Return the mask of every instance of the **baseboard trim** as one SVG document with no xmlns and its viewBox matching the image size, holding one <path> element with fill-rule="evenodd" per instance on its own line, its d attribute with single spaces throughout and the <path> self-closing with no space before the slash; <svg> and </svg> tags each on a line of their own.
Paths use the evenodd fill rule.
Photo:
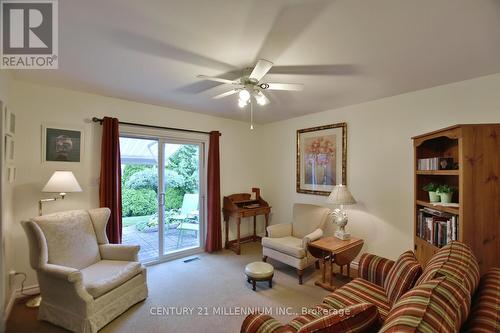
<svg viewBox="0 0 500 333">
<path fill-rule="evenodd" d="M 22 297 L 31 296 L 36 295 L 40 293 L 39 285 L 32 285 L 34 286 L 29 286 L 25 288 L 24 287 L 23 293 L 21 293 L 21 289 L 16 289 L 12 291 L 9 297 L 9 300 L 5 308 L 3 321 L 6 323 L 8 318 L 9 317 L 16 300 Z"/>
</svg>

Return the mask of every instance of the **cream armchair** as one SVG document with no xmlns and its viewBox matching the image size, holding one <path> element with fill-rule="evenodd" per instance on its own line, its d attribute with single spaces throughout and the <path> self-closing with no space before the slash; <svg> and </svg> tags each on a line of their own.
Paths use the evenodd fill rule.
<svg viewBox="0 0 500 333">
<path fill-rule="evenodd" d="M 145 299 L 148 294 L 146 279 L 146 269 L 138 260 L 139 246 L 109 244 L 105 231 L 110 212 L 107 208 L 88 210 L 75 210 L 37 217 L 21 223 L 28 237 L 30 249 L 30 261 L 32 268 L 36 270 L 42 299 L 39 311 L 38 318 L 75 332 L 96 332 L 133 305 Z"/>
<path fill-rule="evenodd" d="M 263 261 L 266 261 L 268 257 L 282 262 L 296 268 L 299 279 L 299 284 L 302 284 L 302 278 L 304 269 L 313 264 L 316 260 L 307 250 L 308 243 L 317 240 L 323 236 L 323 229 L 329 215 L 330 210 L 328 208 L 309 204 L 300 204 L 296 203 L 293 207 L 293 216 L 292 223 L 271 225 L 267 228 L 268 236 L 262 238 L 263 254 Z"/>
</svg>

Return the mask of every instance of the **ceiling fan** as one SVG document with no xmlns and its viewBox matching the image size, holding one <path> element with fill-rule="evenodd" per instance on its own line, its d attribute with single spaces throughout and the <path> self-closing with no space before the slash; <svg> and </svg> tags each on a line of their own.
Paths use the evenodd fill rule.
<svg viewBox="0 0 500 333">
<path fill-rule="evenodd" d="M 212 97 L 214 99 L 220 99 L 238 93 L 239 97 L 238 105 L 241 108 L 252 102 L 252 98 L 260 105 L 265 105 L 271 103 L 264 93 L 265 90 L 274 90 L 297 91 L 303 90 L 304 85 L 300 83 L 274 83 L 266 82 L 262 80 L 269 71 L 273 65 L 273 63 L 264 59 L 259 59 L 254 68 L 248 68 L 243 71 L 243 75 L 239 78 L 235 80 L 230 80 L 222 78 L 203 75 L 198 75 L 197 78 L 220 82 L 226 84 L 232 85 L 233 89 Z"/>
</svg>

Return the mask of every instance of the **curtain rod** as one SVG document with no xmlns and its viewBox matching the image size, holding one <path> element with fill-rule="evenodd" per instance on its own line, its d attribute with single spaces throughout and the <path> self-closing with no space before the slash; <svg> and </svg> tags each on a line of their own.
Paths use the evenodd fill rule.
<svg viewBox="0 0 500 333">
<path fill-rule="evenodd" d="M 137 123 L 123 122 L 119 121 L 119 124 L 126 125 L 136 126 L 150 128 L 168 130 L 172 130 L 177 131 L 194 133 L 205 134 L 210 134 L 210 132 L 194 130 L 178 128 L 165 127 L 152 125 L 143 124 Z M 93 116 L 92 121 L 97 123 L 97 122 L 102 125 L 103 119 L 101 118 L 94 117 Z M 221 136 L 220 132 L 218 136 Z"/>
</svg>

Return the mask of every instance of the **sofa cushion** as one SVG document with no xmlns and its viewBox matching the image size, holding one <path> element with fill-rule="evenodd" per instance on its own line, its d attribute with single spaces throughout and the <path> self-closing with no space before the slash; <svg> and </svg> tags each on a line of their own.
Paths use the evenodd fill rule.
<svg viewBox="0 0 500 333">
<path fill-rule="evenodd" d="M 338 309 L 336 309 L 325 303 L 324 303 L 308 308 L 304 308 L 303 314 L 299 316 L 294 318 L 287 326 L 296 331 L 300 330 L 303 326 L 309 323 L 322 317 L 337 313 L 338 313 Z"/>
<path fill-rule="evenodd" d="M 478 284 L 480 275 L 477 261 L 469 247 L 461 242 L 454 241 L 439 250 L 431 258 L 425 267 L 422 274 L 415 284 L 418 285 L 441 276 L 446 276 L 455 279 L 464 284 L 471 295 L 474 294 Z"/>
<path fill-rule="evenodd" d="M 93 225 L 88 212 L 84 210 L 73 210 L 64 212 L 41 216 L 32 219 L 33 222 L 37 223 L 44 235 L 46 240 L 48 255 L 48 263 L 79 269 L 86 267 L 95 263 L 101 259 L 96 236 Z"/>
<path fill-rule="evenodd" d="M 415 256 L 412 250 L 402 253 L 388 273 L 384 283 L 384 288 L 391 304 L 395 303 L 401 296 L 413 287 L 416 281 L 422 272 L 422 269 Z"/>
<path fill-rule="evenodd" d="M 121 285 L 135 276 L 140 273 L 142 269 L 142 265 L 138 262 L 117 261 L 111 260 L 102 260 L 81 270 L 83 280 L 83 284 L 89 294 L 96 298 Z"/>
<path fill-rule="evenodd" d="M 376 305 L 381 318 L 384 320 L 390 309 L 390 303 L 383 288 L 375 284 L 360 278 L 357 278 L 338 289 L 324 298 L 323 302 L 337 309 L 345 308 L 349 306 L 361 303 L 371 303 Z"/>
<path fill-rule="evenodd" d="M 409 291 L 400 298 L 392 308 L 388 315 L 382 328 L 379 332 L 425 332 L 429 333 L 458 332 L 462 324 L 467 317 L 470 305 L 470 296 L 468 290 L 460 283 L 456 280 L 444 277 L 425 282 Z"/>
<path fill-rule="evenodd" d="M 385 280 L 387 277 L 389 272 L 394 265 L 394 261 L 372 254 L 368 253 L 364 253 L 360 258 L 358 268 L 358 276 L 364 279 L 376 284 L 380 286 L 384 286 Z"/>
<path fill-rule="evenodd" d="M 262 238 L 262 246 L 273 249 L 280 252 L 285 253 L 296 258 L 300 259 L 306 257 L 306 252 L 302 245 L 302 240 L 291 236 L 287 237 L 273 238 L 266 237 Z"/>
<path fill-rule="evenodd" d="M 363 303 L 354 305 L 341 310 L 337 310 L 310 321 L 297 330 L 297 333 L 312 333 L 316 332 L 341 333 L 347 332 L 351 333 L 362 332 L 372 332 L 379 324 L 379 320 L 380 320 L 377 308 L 375 305 L 367 303 Z"/>
<path fill-rule="evenodd" d="M 246 317 L 243 322 L 240 331 L 242 333 L 296 333 L 296 330 L 287 325 L 284 325 L 280 322 L 274 318 L 269 315 L 264 314 L 260 313 L 254 313 L 256 314 L 251 314 Z"/>
<path fill-rule="evenodd" d="M 492 268 L 482 277 L 476 294 L 472 303 L 471 312 L 468 321 L 465 326 L 464 332 L 500 332 L 500 268 Z"/>
</svg>

